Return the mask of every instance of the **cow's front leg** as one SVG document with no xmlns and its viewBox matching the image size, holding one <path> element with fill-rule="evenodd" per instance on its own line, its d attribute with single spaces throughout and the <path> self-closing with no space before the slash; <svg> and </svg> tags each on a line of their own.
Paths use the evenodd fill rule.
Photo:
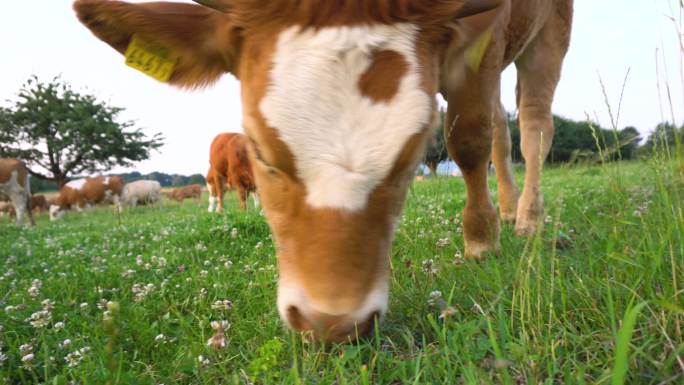
<svg viewBox="0 0 684 385">
<path fill-rule="evenodd" d="M 499 220 L 488 189 L 487 180 L 488 163 L 490 158 L 492 144 L 492 117 L 491 110 L 483 109 L 474 109 L 470 110 L 452 107 L 453 103 L 449 107 L 445 129 L 446 140 L 449 152 L 461 170 L 465 182 L 467 193 L 466 205 L 463 211 L 463 230 L 465 245 L 465 258 L 482 259 L 485 253 L 498 250 L 499 246 Z"/>
</svg>

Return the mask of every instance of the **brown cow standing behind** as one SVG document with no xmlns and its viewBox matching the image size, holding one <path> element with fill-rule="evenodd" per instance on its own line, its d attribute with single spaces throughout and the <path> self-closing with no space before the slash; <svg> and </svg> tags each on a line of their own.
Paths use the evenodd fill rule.
<svg viewBox="0 0 684 385">
<path fill-rule="evenodd" d="M 0 158 L 0 193 L 7 195 L 9 197 L 13 207 L 17 214 L 16 222 L 18 226 L 23 224 L 24 213 L 28 214 L 30 225 L 35 225 L 35 223 L 30 205 L 31 205 L 30 181 L 30 176 L 27 168 L 24 162 L 16 159 L 4 158 Z"/>
<path fill-rule="evenodd" d="M 225 188 L 229 191 L 237 187 L 241 208 L 245 210 L 247 194 L 251 192 L 255 194 L 255 206 L 258 202 L 253 173 L 247 150 L 248 140 L 245 135 L 236 133 L 223 133 L 216 136 L 210 147 L 210 167 L 207 177 L 207 185 L 210 195 L 208 212 L 219 212 L 223 210 L 223 199 Z"/>
<path fill-rule="evenodd" d="M 66 210 L 75 209 L 79 212 L 88 207 L 94 205 L 107 202 L 111 199 L 119 212 L 123 211 L 120 200 L 123 188 L 123 181 L 121 177 L 117 176 L 106 177 L 102 176 L 98 176 L 90 178 L 74 180 L 66 184 L 60 191 L 58 196 L 50 207 L 50 216 L 51 220 L 55 220 L 61 217 Z"/>
<path fill-rule="evenodd" d="M 165 193 L 168 198 L 182 203 L 185 199 L 190 198 L 200 199 L 202 191 L 201 185 L 197 184 L 192 184 L 187 186 L 177 188 L 169 192 Z"/>
<path fill-rule="evenodd" d="M 44 195 L 32 195 L 30 204 L 31 211 L 35 213 L 41 213 L 49 210 L 49 205 L 47 200 Z M 7 211 L 9 218 L 16 218 L 16 212 L 11 205 L 4 206 L 0 205 L 0 212 Z"/>
</svg>

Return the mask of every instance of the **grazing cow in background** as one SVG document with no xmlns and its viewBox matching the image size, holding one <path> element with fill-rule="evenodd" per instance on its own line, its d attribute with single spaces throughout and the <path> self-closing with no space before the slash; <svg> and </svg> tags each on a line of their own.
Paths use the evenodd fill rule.
<svg viewBox="0 0 684 385">
<path fill-rule="evenodd" d="M 185 199 L 192 198 L 199 199 L 202 193 L 202 189 L 201 185 L 197 184 L 193 184 L 182 187 L 176 188 L 169 192 L 165 194 L 168 198 L 176 201 L 182 203 Z"/>
<path fill-rule="evenodd" d="M 31 207 L 32 211 L 40 213 L 45 212 L 49 210 L 49 205 L 47 200 L 45 196 L 43 195 L 37 194 L 39 195 L 33 195 L 31 198 Z"/>
<path fill-rule="evenodd" d="M 37 213 L 41 213 L 49 210 L 49 205 L 47 200 L 44 195 L 31 195 L 31 201 L 30 205 L 32 213 L 36 214 Z M 7 208 L 7 212 L 10 218 L 13 218 L 17 215 L 14 209 L 10 204 Z M 3 209 L 0 203 L 0 213 Z"/>
<path fill-rule="evenodd" d="M 209 192 L 209 203 L 208 212 L 220 212 L 224 209 L 223 200 L 225 192 L 233 190 L 229 178 L 229 155 L 228 142 L 238 133 L 221 133 L 214 138 L 210 146 L 210 154 L 209 158 L 210 166 L 207 176 L 207 188 Z"/>
<path fill-rule="evenodd" d="M 249 193 L 254 193 L 255 201 L 255 207 L 258 203 L 253 173 L 248 152 L 248 140 L 245 135 L 236 133 L 223 133 L 216 136 L 212 142 L 210 149 L 210 167 L 207 177 L 207 186 L 210 193 L 208 212 L 221 212 L 224 206 L 223 202 L 224 192 L 236 188 L 242 209 L 246 208 L 245 201 Z"/>
<path fill-rule="evenodd" d="M 24 215 L 27 213 L 31 227 L 35 224 L 31 208 L 30 175 L 24 162 L 16 159 L 6 158 L 0 158 L 0 193 L 8 196 L 13 208 L 16 213 L 16 222 L 20 227 L 24 222 Z"/>
<path fill-rule="evenodd" d="M 79 19 L 98 37 L 123 54 L 134 36 L 169 53 L 165 60 L 176 64 L 166 72 L 169 83 L 186 89 L 214 83 L 223 73 L 233 73 L 241 82 L 244 129 L 250 139 L 254 173 L 267 218 L 274 235 L 279 265 L 278 308 L 281 317 L 294 329 L 311 332 L 315 338 L 338 341 L 372 330 L 374 319 L 381 318 L 387 308 L 390 266 L 388 254 L 410 182 L 438 116 L 435 96 L 439 91 L 448 103 L 444 132 L 448 150 L 462 172 L 468 195 L 462 218 L 466 258 L 479 258 L 499 248 L 499 220 L 487 186 L 487 166 L 491 157 L 497 171 L 501 217 L 515 223 L 517 234 L 534 233 L 543 215 L 539 181 L 543 162 L 549 150 L 553 134 L 551 104 L 569 42 L 573 0 L 358 0 L 336 1 L 300 0 L 194 0 L 206 6 L 167 2 L 132 3 L 102 0 L 77 0 L 74 5 Z M 525 186 L 519 200 L 511 169 L 510 138 L 499 94 L 501 72 L 513 62 L 517 68 L 522 152 L 526 162 Z"/>
<path fill-rule="evenodd" d="M 122 204 L 125 206 L 131 206 L 135 207 L 139 204 L 145 205 L 146 204 L 161 203 L 161 186 L 159 182 L 150 180 L 139 180 L 126 184 L 123 189 L 122 196 Z"/>
<path fill-rule="evenodd" d="M 82 179 L 74 180 L 67 183 L 60 191 L 58 196 L 50 207 L 50 216 L 51 220 L 59 219 L 67 210 L 74 209 L 80 212 L 93 205 L 104 203 L 113 202 L 118 212 L 122 212 L 121 200 L 121 196 L 123 188 L 123 179 L 119 176 L 99 176 Z"/>
</svg>

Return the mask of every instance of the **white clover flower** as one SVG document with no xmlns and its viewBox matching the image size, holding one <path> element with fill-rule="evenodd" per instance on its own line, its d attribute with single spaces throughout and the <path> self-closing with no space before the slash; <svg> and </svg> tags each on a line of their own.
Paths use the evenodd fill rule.
<svg viewBox="0 0 684 385">
<path fill-rule="evenodd" d="M 163 343 L 167 341 L 167 337 L 163 334 L 158 334 L 155 338 L 155 342 L 158 342 Z"/>
<path fill-rule="evenodd" d="M 30 344 L 21 344 L 19 348 L 21 356 L 29 353 L 33 351 L 33 346 Z"/>
<path fill-rule="evenodd" d="M 30 323 L 34 328 L 42 328 L 46 326 L 50 323 L 52 319 L 52 313 L 46 310 L 42 310 L 32 314 L 26 321 Z"/>
<path fill-rule="evenodd" d="M 438 239 L 437 243 L 436 241 L 436 246 L 440 248 L 442 248 L 449 244 L 450 242 L 449 238 L 440 238 L 442 239 Z"/>
<path fill-rule="evenodd" d="M 1 352 L 0 353 L 0 366 L 2 366 L 4 362 L 8 359 L 8 356 L 5 354 Z"/>
<path fill-rule="evenodd" d="M 67 338 L 59 344 L 60 349 L 61 348 L 65 348 L 71 345 L 71 340 Z"/>
<path fill-rule="evenodd" d="M 54 302 L 49 299 L 46 299 L 42 301 L 41 304 L 42 305 L 44 310 L 49 311 L 53 310 L 54 308 Z"/>
<path fill-rule="evenodd" d="M 35 286 L 32 286 L 27 290 L 30 296 L 34 298 L 38 296 L 39 294 L 39 288 Z"/>
<path fill-rule="evenodd" d="M 90 305 L 86 302 L 84 302 L 79 305 L 80 309 L 84 309 L 88 307 Z"/>
<path fill-rule="evenodd" d="M 227 269 L 229 269 L 233 266 L 233 262 L 229 260 L 224 263 L 224 267 Z"/>
<path fill-rule="evenodd" d="M 441 291 L 433 291 L 429 294 L 428 305 L 431 306 L 439 306 L 443 301 L 443 296 Z"/>
<path fill-rule="evenodd" d="M 438 271 L 437 267 L 436 267 L 433 259 L 429 259 L 422 261 L 422 269 L 424 273 L 432 275 L 436 274 Z"/>
<path fill-rule="evenodd" d="M 237 238 L 238 234 L 238 232 L 237 228 L 232 228 L 231 233 L 231 238 Z"/>
<path fill-rule="evenodd" d="M 160 257 L 157 262 L 157 265 L 160 267 L 165 267 L 167 265 L 167 261 L 164 257 Z"/>
<path fill-rule="evenodd" d="M 21 361 L 25 364 L 30 365 L 35 357 L 33 353 L 30 353 L 23 356 L 22 355 Z"/>
<path fill-rule="evenodd" d="M 202 355 L 199 355 L 198 357 L 198 361 L 202 366 L 206 366 L 209 365 L 210 361 L 209 358 Z"/>
<path fill-rule="evenodd" d="M 229 300 L 216 300 L 210 307 L 214 310 L 230 310 L 232 307 L 232 302 Z"/>
<path fill-rule="evenodd" d="M 56 330 L 62 330 L 64 327 L 64 322 L 60 321 L 60 322 L 55 323 L 53 327 Z"/>
<path fill-rule="evenodd" d="M 206 278 L 208 275 L 208 271 L 204 270 L 201 270 L 200 273 L 200 277 L 202 278 Z"/>
</svg>

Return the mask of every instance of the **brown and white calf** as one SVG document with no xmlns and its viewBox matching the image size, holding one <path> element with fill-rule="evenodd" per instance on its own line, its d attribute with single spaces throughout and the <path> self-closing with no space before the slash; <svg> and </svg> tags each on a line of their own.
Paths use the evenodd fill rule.
<svg viewBox="0 0 684 385">
<path fill-rule="evenodd" d="M 221 212 L 224 206 L 223 202 L 224 192 L 236 188 L 242 209 L 246 208 L 246 200 L 249 193 L 254 193 L 255 205 L 258 205 L 255 182 L 248 151 L 248 139 L 245 135 L 237 133 L 223 133 L 216 136 L 212 142 L 210 149 L 210 167 L 207 177 L 207 187 L 209 191 L 209 212 Z"/>
<path fill-rule="evenodd" d="M 31 206 L 30 175 L 24 162 L 16 159 L 8 158 L 0 158 L 0 194 L 7 195 L 16 214 L 16 223 L 21 226 L 24 222 L 24 215 L 27 214 L 29 219 L 30 225 L 36 225 L 32 213 Z"/>
<path fill-rule="evenodd" d="M 182 203 L 186 199 L 190 198 L 199 199 L 202 193 L 202 188 L 200 184 L 196 184 L 189 185 L 173 189 L 173 190 L 165 194 L 168 198 L 176 201 Z"/>
<path fill-rule="evenodd" d="M 389 251 L 410 181 L 438 115 L 435 97 L 438 92 L 449 102 L 445 130 L 448 150 L 462 171 L 467 190 L 467 202 L 463 212 L 465 255 L 475 259 L 499 248 L 499 220 L 487 187 L 487 166 L 491 157 L 497 169 L 501 217 L 515 222 L 518 234 L 535 232 L 542 214 L 539 174 L 553 138 L 551 103 L 569 41 L 573 0 L 358 0 L 336 1 L 304 0 L 195 0 L 203 6 L 167 2 L 137 3 L 101 0 L 80 0 L 74 4 L 78 17 L 95 35 L 123 54 L 134 36 L 172 53 L 175 66 L 168 82 L 179 87 L 192 88 L 211 84 L 225 73 L 232 73 L 241 81 L 244 127 L 251 142 L 250 150 L 258 189 L 276 244 L 279 265 L 278 310 L 289 326 L 326 340 L 341 340 L 370 330 L 376 317 L 382 317 L 388 307 Z M 512 179 L 510 141 L 499 93 L 501 71 L 513 62 L 517 68 L 522 150 L 526 163 L 525 186 L 520 197 Z"/>
<path fill-rule="evenodd" d="M 51 220 L 56 220 L 63 216 L 67 210 L 75 209 L 80 212 L 93 205 L 110 202 L 109 201 L 113 202 L 119 212 L 122 212 L 121 198 L 123 187 L 123 181 L 121 177 L 117 176 L 99 176 L 75 180 L 68 182 L 65 186 L 61 188 L 59 194 L 50 207 L 49 211 Z"/>
</svg>

